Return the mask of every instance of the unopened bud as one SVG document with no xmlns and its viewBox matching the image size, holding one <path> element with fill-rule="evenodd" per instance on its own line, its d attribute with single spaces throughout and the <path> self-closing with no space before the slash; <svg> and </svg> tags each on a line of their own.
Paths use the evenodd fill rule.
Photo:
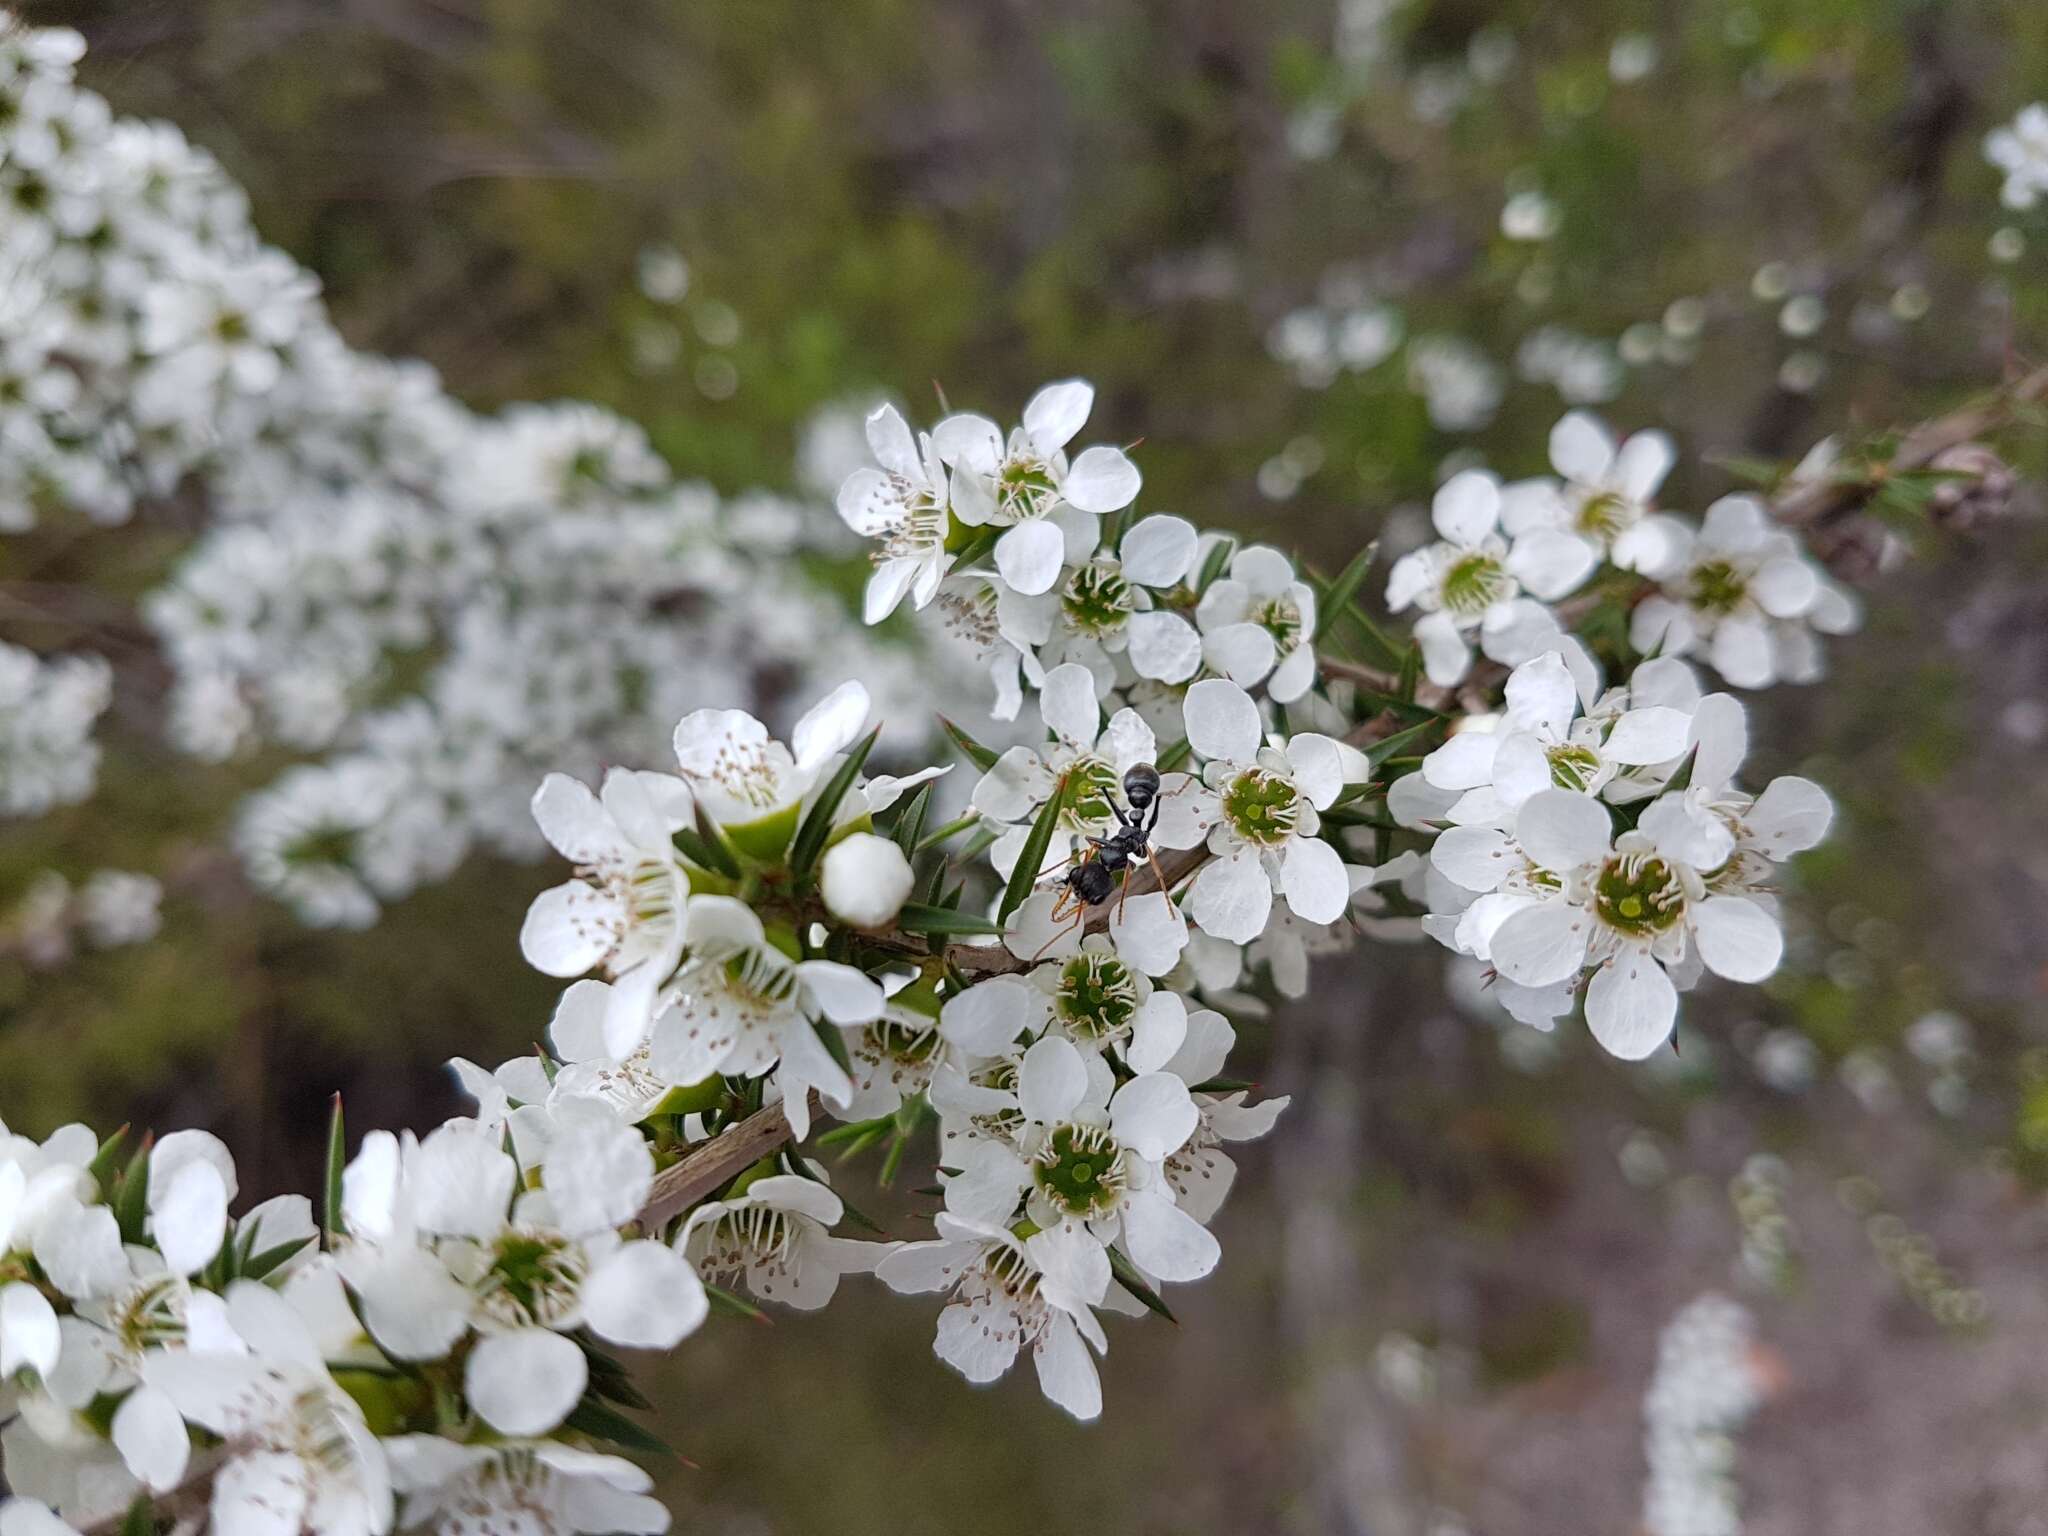
<svg viewBox="0 0 2048 1536">
<path fill-rule="evenodd" d="M 834 845 L 824 857 L 821 884 L 826 907 L 834 916 L 859 928 L 876 930 L 891 923 L 909 896 L 915 880 L 907 857 L 895 841 L 869 833 L 853 833 Z"/>
</svg>

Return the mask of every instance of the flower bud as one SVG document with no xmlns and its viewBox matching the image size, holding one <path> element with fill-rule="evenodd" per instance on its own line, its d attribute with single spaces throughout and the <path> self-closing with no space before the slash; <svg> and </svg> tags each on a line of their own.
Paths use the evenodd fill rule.
<svg viewBox="0 0 2048 1536">
<path fill-rule="evenodd" d="M 859 928 L 874 929 L 890 924 L 910 894 L 914 878 L 907 856 L 893 840 L 869 833 L 853 833 L 835 844 L 824 857 L 821 882 L 825 906 L 836 917 Z"/>
</svg>

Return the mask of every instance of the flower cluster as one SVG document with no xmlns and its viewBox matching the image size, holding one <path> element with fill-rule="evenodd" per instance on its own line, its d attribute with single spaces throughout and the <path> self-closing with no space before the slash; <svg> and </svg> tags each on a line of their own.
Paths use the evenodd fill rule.
<svg viewBox="0 0 2048 1536">
<path fill-rule="evenodd" d="M 1644 1493 L 1643 1529 L 1652 1536 L 1737 1536 L 1741 1529 L 1733 1471 L 1733 1435 L 1762 1402 L 1766 1381 L 1756 1354 L 1753 1319 L 1739 1303 L 1711 1293 L 1695 1299 L 1672 1318 L 1659 1338 L 1657 1367 L 1643 1407 L 1649 1474 Z"/>
<path fill-rule="evenodd" d="M 1999 127 L 1985 137 L 1984 156 L 2005 175 L 2001 195 L 2005 207 L 2020 211 L 2031 209 L 2048 193 L 2048 103 L 2036 102 L 2022 109 L 2010 124 Z"/>
<path fill-rule="evenodd" d="M 767 493 L 730 499 L 673 475 L 638 428 L 588 403 L 525 405 L 482 417 L 450 398 L 430 368 L 352 351 L 329 323 L 313 277 L 255 233 L 243 191 L 171 125 L 119 118 L 71 77 L 82 46 L 76 34 L 0 20 L 0 443 L 0 531 L 153 518 L 170 498 L 202 505 L 208 521 L 141 609 L 171 670 L 167 731 L 178 748 L 212 762 L 274 742 L 321 760 L 290 770 L 246 804 L 235 839 L 255 880 L 314 924 L 367 925 L 383 903 L 444 875 L 475 846 L 529 859 L 541 853 L 524 802 L 540 773 L 652 756 L 676 718 L 704 695 L 767 701 L 816 679 L 819 657 L 856 670 L 885 698 L 928 700 L 945 672 L 901 645 L 871 642 L 826 589 L 767 574 L 805 546 L 804 509 Z M 30 814 L 89 794 L 94 757 L 87 730 L 107 699 L 104 668 L 95 658 L 45 660 L 0 650 L 0 814 Z M 723 594 L 749 591 L 744 613 Z"/>
</svg>

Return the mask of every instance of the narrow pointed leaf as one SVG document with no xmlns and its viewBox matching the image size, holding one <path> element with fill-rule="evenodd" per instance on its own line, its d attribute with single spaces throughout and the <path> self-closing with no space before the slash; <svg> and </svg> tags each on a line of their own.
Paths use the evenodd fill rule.
<svg viewBox="0 0 2048 1536">
<path fill-rule="evenodd" d="M 807 876 L 815 866 L 837 821 L 838 807 L 852 786 L 880 734 L 881 727 L 877 724 L 851 752 L 823 788 L 798 830 L 791 847 L 790 868 L 799 877 Z"/>
<path fill-rule="evenodd" d="M 1144 1306 L 1169 1322 L 1177 1325 L 1177 1319 L 1157 1293 L 1143 1278 L 1128 1258 L 1113 1245 L 1107 1249 L 1114 1278 Z"/>
<path fill-rule="evenodd" d="M 951 720 L 942 715 L 937 717 L 942 729 L 955 746 L 979 769 L 985 773 L 999 761 L 999 754 L 979 742 Z"/>
<path fill-rule="evenodd" d="M 935 786 L 929 781 L 919 788 L 909 803 L 899 814 L 894 827 L 893 839 L 907 857 L 917 850 Z"/>
<path fill-rule="evenodd" d="M 333 1096 L 326 1161 L 324 1197 L 324 1247 L 331 1249 L 336 1238 L 346 1234 L 346 1226 L 342 1208 L 342 1187 L 345 1164 L 345 1132 L 342 1096 L 338 1093 Z"/>
<path fill-rule="evenodd" d="M 1315 641 L 1320 642 L 1350 604 L 1369 573 L 1377 555 L 1378 540 L 1368 543 L 1339 574 L 1320 597 Z"/>
<path fill-rule="evenodd" d="M 1035 886 L 1070 792 L 1068 778 L 1063 775 L 1054 793 L 1046 802 L 1028 834 L 1000 903 L 997 917 L 1005 923 L 1029 896 Z"/>
</svg>

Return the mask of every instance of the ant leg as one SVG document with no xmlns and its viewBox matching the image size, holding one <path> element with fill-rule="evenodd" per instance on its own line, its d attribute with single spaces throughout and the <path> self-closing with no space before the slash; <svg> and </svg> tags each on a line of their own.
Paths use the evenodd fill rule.
<svg viewBox="0 0 2048 1536">
<path fill-rule="evenodd" d="M 1170 909 L 1178 911 L 1177 903 L 1169 888 L 1169 879 L 1157 856 L 1156 851 L 1148 846 L 1146 853 L 1147 862 L 1153 873 L 1159 892 L 1166 897 Z"/>
<path fill-rule="evenodd" d="M 1086 906 L 1080 906 L 1075 910 L 1073 921 L 1053 934 L 1031 958 L 1030 964 L 1036 964 L 1052 949 L 1066 937 L 1084 924 L 1086 919 Z"/>
<path fill-rule="evenodd" d="M 1113 922 L 1119 924 L 1123 921 L 1129 890 L 1131 874 L 1127 866 L 1123 879 L 1119 885 L 1116 910 Z"/>
</svg>

